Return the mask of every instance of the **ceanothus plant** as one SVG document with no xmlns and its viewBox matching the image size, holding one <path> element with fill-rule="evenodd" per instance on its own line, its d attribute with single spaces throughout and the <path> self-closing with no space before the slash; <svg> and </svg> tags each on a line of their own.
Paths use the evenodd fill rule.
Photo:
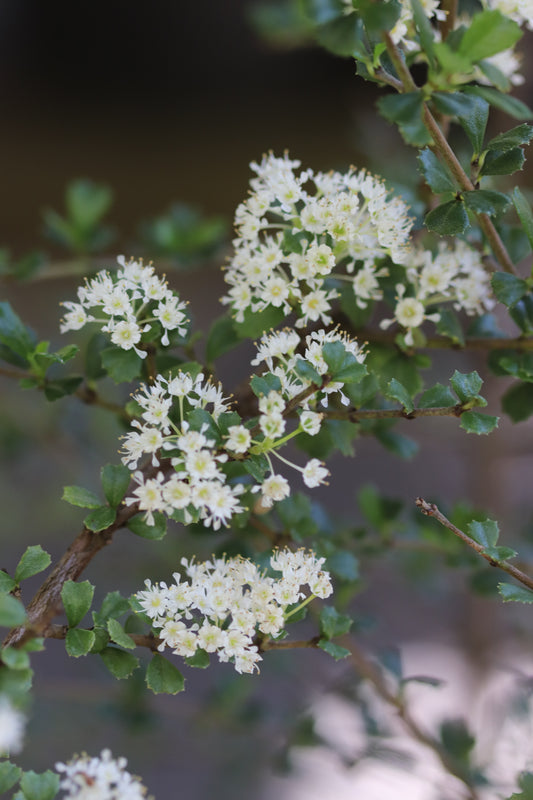
<svg viewBox="0 0 533 800">
<path fill-rule="evenodd" d="M 118 680 L 144 666 L 148 690 L 173 695 L 184 690 L 182 666 L 227 669 L 256 676 L 272 650 L 320 649 L 336 660 L 352 658 L 356 670 L 401 717 L 409 735 L 436 754 L 444 770 L 462 782 L 463 797 L 482 798 L 486 789 L 509 795 L 472 760 L 469 732 L 458 724 L 429 734 L 414 721 L 404 699 L 404 677 L 389 673 L 348 636 L 354 615 L 349 602 L 358 590 L 356 560 L 384 554 L 391 540 L 366 548 L 339 523 L 325 531 L 304 491 L 336 479 L 330 456 L 350 453 L 354 438 L 365 434 L 402 456 L 412 453 L 411 441 L 392 429 L 397 421 L 440 416 L 472 435 L 491 434 L 499 417 L 486 413 L 480 374 L 454 371 L 447 384 L 426 385 L 422 373 L 429 359 L 422 351 L 476 348 L 487 353 L 487 368 L 508 380 L 501 407 L 515 423 L 533 414 L 533 277 L 517 266 L 533 248 L 533 213 L 522 190 L 503 191 L 497 180 L 521 170 L 533 127 L 525 121 L 487 141 L 486 130 L 491 107 L 523 121 L 533 113 L 508 92 L 522 81 L 516 45 L 533 19 L 532 0 L 487 0 L 461 3 L 454 0 L 308 0 L 286 5 L 307 35 L 337 55 L 355 58 L 359 75 L 385 89 L 378 110 L 418 152 L 419 179 L 417 202 L 427 207 L 416 215 L 386 181 L 361 166 L 321 173 L 292 154 L 268 153 L 251 165 L 250 191 L 235 212 L 235 236 L 224 270 L 226 291 L 205 342 L 205 357 L 198 358 L 186 300 L 155 264 L 122 255 L 90 262 L 76 299 L 65 296 L 59 328 L 66 344 L 54 352 L 35 336 L 6 301 L 0 307 L 0 374 L 61 403 L 80 402 L 106 409 L 119 421 L 116 462 L 101 467 L 102 496 L 80 486 L 65 486 L 62 499 L 87 511 L 76 537 L 55 564 L 39 544 L 26 548 L 13 575 L 0 570 L 0 624 L 7 629 L 0 656 L 0 794 L 13 790 L 16 800 L 48 800 L 54 797 L 118 800 L 147 796 L 144 788 L 106 748 L 97 756 L 82 754 L 41 774 L 20 769 L 12 759 L 23 749 L 33 652 L 63 640 L 69 656 L 95 655 Z M 169 563 L 167 582 L 149 575 L 125 597 L 110 587 L 100 607 L 93 608 L 94 585 L 80 576 L 121 527 L 149 542 L 175 536 L 178 551 L 183 527 L 220 536 L 217 552 Z M 514 579 L 498 583 L 502 600 L 533 603 L 533 577 L 513 563 L 515 551 L 498 543 L 498 525 L 494 520 L 473 519 L 459 527 L 428 500 L 417 498 L 419 542 L 431 518 L 463 541 L 454 550 L 456 561 L 471 567 L 478 556 Z M 67 218 L 49 213 L 48 228 L 67 247 L 85 255 L 97 252 L 109 243 L 102 221 L 110 202 L 103 188 L 79 183 L 69 189 Z M 245 387 L 222 386 L 216 377 L 216 361 L 247 339 L 255 344 Z M 373 524 L 401 525 L 397 513 L 380 497 L 359 497 Z M 188 218 L 187 225 L 198 234 L 198 252 L 217 242 L 217 226 L 204 233 L 201 220 Z M 47 264 L 30 260 L 3 270 L 27 278 Z M 105 397 L 105 378 L 128 390 L 122 405 Z M 158 232 L 179 224 L 175 215 L 150 230 L 147 255 L 156 248 Z M 51 568 L 31 600 L 24 597 L 24 581 Z M 517 778 L 524 800 L 533 795 L 533 773 Z M 501 333 L 494 312 L 519 328 L 516 336 Z M 450 143 L 459 128 L 466 134 L 458 155 Z M 309 627 L 303 640 L 292 633 L 307 614 Z M 76 340 L 82 330 L 88 357 L 79 360 Z"/>
</svg>

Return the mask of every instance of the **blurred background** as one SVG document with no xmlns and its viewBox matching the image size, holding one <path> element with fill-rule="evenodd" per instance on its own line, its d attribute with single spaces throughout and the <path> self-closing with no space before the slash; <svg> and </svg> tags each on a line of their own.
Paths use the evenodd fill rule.
<svg viewBox="0 0 533 800">
<path fill-rule="evenodd" d="M 58 261 L 55 277 L 22 283 L 5 279 L 0 294 L 55 350 L 67 342 L 59 334 L 60 300 L 73 299 L 80 277 L 62 273 L 63 250 L 43 238 L 45 209 L 63 210 L 66 184 L 82 177 L 112 187 L 114 200 L 109 219 L 117 234 L 108 249 L 111 265 L 117 253 L 134 254 L 140 230 L 178 203 L 190 204 L 226 230 L 228 243 L 235 206 L 246 196 L 250 162 L 269 150 L 289 153 L 316 169 L 365 166 L 408 188 L 416 168 L 415 155 L 405 149 L 398 134 L 373 110 L 376 89 L 355 76 L 355 64 L 312 46 L 276 45 L 258 33 L 250 0 L 187 2 L 90 2 L 4 0 L 0 5 L 0 143 L 3 197 L 0 218 L 0 245 L 15 259 L 44 248 Z M 61 643 L 52 641 L 35 659 L 35 700 L 21 765 L 41 771 L 83 749 L 94 755 L 107 746 L 126 757 L 158 800 L 189 794 L 195 800 L 237 798 L 253 793 L 256 798 L 341 800 L 361 791 L 366 798 L 429 797 L 430 785 L 444 796 L 457 796 L 457 787 L 441 784 L 439 767 L 424 754 L 420 773 L 411 764 L 417 752 L 391 720 L 378 718 L 378 731 L 390 727 L 387 744 L 368 749 L 369 722 L 382 713 L 371 693 L 358 695 L 368 716 L 356 711 L 351 701 L 360 687 L 352 665 L 330 661 L 324 653 L 269 654 L 260 676 L 233 677 L 229 665 L 186 671 L 187 691 L 176 697 L 155 698 L 142 692 L 142 676 L 117 684 L 97 658 L 68 660 Z M 509 777 L 532 755 L 516 743 L 530 740 L 529 707 L 533 670 L 528 609 L 503 607 L 495 597 L 473 594 L 463 573 L 447 569 L 437 557 L 430 593 L 417 558 L 399 554 L 402 568 L 391 558 L 363 569 L 357 602 L 362 647 L 403 651 L 408 673 L 434 675 L 448 684 L 439 689 L 422 686 L 411 697 L 429 728 L 444 716 L 463 715 L 487 731 L 505 730 L 499 706 L 511 697 L 517 714 L 506 738 L 486 733 L 480 760 L 503 748 Z M 3 568 L 12 570 L 25 546 L 39 542 L 57 558 L 79 530 L 81 513 L 59 500 L 65 483 L 97 489 L 100 465 L 117 461 L 118 425 L 103 412 L 66 399 L 50 405 L 0 375 L 0 531 Z M 530 425 L 515 428 L 503 419 L 497 432 L 487 439 L 462 436 L 451 421 L 418 422 L 410 432 L 420 444 L 420 452 L 407 464 L 371 442 L 357 443 L 355 459 L 335 458 L 331 486 L 316 491 L 316 498 L 354 525 L 362 518 L 355 497 L 368 484 L 411 507 L 417 495 L 469 503 L 502 520 L 506 545 L 520 539 L 521 553 L 533 554 L 530 497 Z M 99 599 L 115 588 L 128 595 L 140 588 L 145 577 L 168 580 L 168 567 L 199 544 L 184 532 L 154 544 L 121 532 L 84 576 L 98 585 Z M 169 280 L 191 304 L 192 314 L 204 333 L 219 312 L 225 247 L 210 251 L 206 265 L 170 273 Z M 474 355 L 442 354 L 433 376 L 446 381 L 455 368 L 486 372 L 482 360 Z M 247 362 L 222 358 L 221 377 L 230 384 L 246 375 Z M 486 393 L 496 414 L 501 387 L 488 379 Z M 207 554 L 220 544 L 207 533 L 200 544 Z M 515 94 L 531 104 L 533 98 L 524 87 Z M 301 747 L 287 756 L 289 739 Z M 491 584 L 485 573 L 478 586 Z"/>
</svg>

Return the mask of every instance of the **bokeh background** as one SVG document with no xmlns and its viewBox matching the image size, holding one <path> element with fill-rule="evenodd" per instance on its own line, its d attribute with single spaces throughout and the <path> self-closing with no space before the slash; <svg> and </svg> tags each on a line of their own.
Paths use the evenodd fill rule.
<svg viewBox="0 0 533 800">
<path fill-rule="evenodd" d="M 132 253 L 141 224 L 180 201 L 231 223 L 235 207 L 246 195 L 250 162 L 269 150 L 285 151 L 316 169 L 365 166 L 401 184 L 409 184 L 417 165 L 396 132 L 374 112 L 375 88 L 356 77 L 353 61 L 333 57 L 317 47 L 273 46 L 251 24 L 251 0 L 146 3 L 117 0 L 75 4 L 60 0 L 3 0 L 0 6 L 1 187 L 0 242 L 16 258 L 43 247 L 62 265 L 63 251 L 43 238 L 43 210 L 63 210 L 65 186 L 80 177 L 110 185 L 115 195 L 110 219 L 118 235 L 108 254 Z M 438 767 L 426 756 L 420 773 L 410 765 L 411 746 L 403 742 L 398 756 L 396 729 L 391 730 L 390 752 L 376 750 L 377 759 L 363 759 L 366 738 L 355 707 L 338 699 L 356 679 L 351 666 L 331 663 L 324 653 L 272 654 L 259 677 L 244 676 L 235 682 L 229 665 L 187 671 L 187 692 L 176 697 L 155 698 L 142 692 L 142 676 L 118 685 L 97 659 L 68 660 L 61 642 L 52 642 L 35 659 L 35 697 L 22 764 L 40 771 L 82 749 L 97 754 L 105 745 L 125 756 L 158 800 L 188 795 L 196 800 L 242 797 L 337 800 L 363 791 L 366 798 L 429 797 L 430 787 L 454 794 L 458 788 L 441 786 Z M 509 696 L 525 712 L 505 740 L 507 773 L 531 756 L 515 743 L 529 736 L 528 706 L 533 664 L 527 637 L 532 625 L 527 610 L 502 608 L 497 600 L 472 594 L 464 576 L 442 567 L 430 587 L 416 582 L 390 558 L 367 568 L 357 602 L 364 648 L 400 647 L 410 673 L 430 672 L 448 683 L 439 690 L 424 687 L 411 697 L 429 727 L 444 715 L 463 714 L 486 731 L 504 730 L 499 708 Z M 118 427 L 104 412 L 65 400 L 49 405 L 0 376 L 0 517 L 1 567 L 12 570 L 25 546 L 39 543 L 58 557 L 79 529 L 81 513 L 59 500 L 65 483 L 97 489 L 99 467 L 116 459 Z M 507 544 L 524 535 L 520 552 L 532 552 L 530 492 L 531 426 L 514 427 L 504 421 L 493 436 L 481 439 L 459 435 L 451 421 L 419 422 L 412 433 L 422 447 L 408 464 L 390 455 L 374 442 L 358 442 L 355 459 L 335 459 L 331 486 L 318 489 L 316 497 L 352 523 L 360 518 L 355 495 L 366 484 L 411 505 L 417 495 L 469 502 L 502 520 Z M 98 586 L 98 598 L 116 587 L 129 595 L 147 578 L 167 579 L 168 567 L 196 545 L 182 532 L 155 544 L 120 533 L 85 576 Z M 4 279 L 0 290 L 24 320 L 56 348 L 65 343 L 58 330 L 59 301 L 73 298 L 79 277 L 63 276 L 20 284 Z M 172 272 L 168 279 L 190 302 L 194 318 L 204 332 L 220 310 L 222 249 L 203 268 Z M 285 776 L 287 726 L 300 730 L 300 744 L 312 742 L 305 720 L 316 711 L 318 731 L 333 747 L 293 753 L 294 774 Z M 435 376 L 446 381 L 455 368 L 487 372 L 477 355 L 440 356 Z M 246 374 L 245 354 L 222 361 L 222 377 L 231 383 Z M 486 393 L 496 414 L 502 388 L 488 379 Z M 479 758 L 489 758 L 501 744 L 488 732 Z M 515 123 L 493 117 L 494 132 Z M 520 88 L 516 95 L 531 104 L 531 89 Z M 206 534 L 203 548 L 218 547 L 214 537 Z"/>
</svg>

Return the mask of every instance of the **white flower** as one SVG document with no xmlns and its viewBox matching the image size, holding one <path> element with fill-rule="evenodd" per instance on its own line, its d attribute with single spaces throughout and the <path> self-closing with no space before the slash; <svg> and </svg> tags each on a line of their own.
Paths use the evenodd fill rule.
<svg viewBox="0 0 533 800">
<path fill-rule="evenodd" d="M 25 715 L 14 707 L 10 701 L 6 696 L 0 696 L 0 755 L 7 755 L 11 753 L 18 753 L 22 748 L 26 719 Z"/>
<path fill-rule="evenodd" d="M 323 414 L 310 411 L 303 411 L 300 417 L 300 425 L 304 432 L 312 436 L 316 435 L 320 430 L 323 418 Z"/>
<path fill-rule="evenodd" d="M 262 499 L 263 505 L 269 507 L 273 505 L 273 502 L 277 502 L 282 500 L 290 494 L 290 486 L 287 480 L 281 475 L 272 474 L 264 481 L 261 487 Z"/>
<path fill-rule="evenodd" d="M 60 789 L 66 792 L 64 799 L 93 800 L 142 800 L 146 795 L 146 789 L 141 783 L 139 778 L 132 775 L 125 770 L 128 761 L 124 758 L 113 759 L 110 750 L 103 750 L 99 757 L 90 757 L 85 754 L 81 756 L 76 756 L 70 761 L 66 763 L 59 762 L 55 764 L 56 771 L 61 774 Z"/>
<path fill-rule="evenodd" d="M 251 444 L 251 435 L 248 429 L 243 425 L 237 425 L 228 427 L 228 436 L 225 447 L 229 450 L 236 453 L 245 453 L 249 448 Z"/>
<path fill-rule="evenodd" d="M 325 482 L 325 479 L 330 473 L 318 459 L 311 459 L 306 465 L 302 473 L 304 483 L 310 488 L 314 488 Z"/>
</svg>

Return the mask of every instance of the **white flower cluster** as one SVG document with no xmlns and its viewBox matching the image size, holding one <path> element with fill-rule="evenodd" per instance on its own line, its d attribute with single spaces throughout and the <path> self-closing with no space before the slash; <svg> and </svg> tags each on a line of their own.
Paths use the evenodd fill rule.
<svg viewBox="0 0 533 800">
<path fill-rule="evenodd" d="M 204 422 L 198 430 L 193 429 L 185 418 L 187 412 L 198 408 L 207 410 L 215 421 L 226 408 L 227 399 L 223 397 L 221 387 L 215 385 L 201 374 L 194 378 L 188 373 L 180 372 L 177 377 L 164 378 L 160 376 L 151 386 L 142 388 L 133 398 L 142 408 L 142 421 L 133 421 L 132 425 L 138 429 L 123 436 L 123 462 L 132 470 L 144 455 L 151 454 L 153 466 L 159 466 L 158 452 L 169 458 L 174 471 L 169 478 L 159 471 L 154 478 L 148 478 L 139 470 L 133 474 L 139 485 L 124 503 L 129 504 L 139 502 L 139 509 L 145 511 L 148 524 L 154 525 L 154 512 L 163 512 L 170 515 L 176 510 L 182 510 L 186 524 L 199 518 L 207 525 L 212 525 L 215 530 L 228 523 L 233 514 L 241 510 L 238 499 L 243 490 L 243 485 L 229 485 L 220 465 L 228 459 L 228 455 L 217 451 L 214 440 L 207 438 Z"/>
<path fill-rule="evenodd" d="M 390 32 L 391 37 L 395 44 L 401 44 L 408 50 L 412 50 L 419 49 L 419 45 L 414 41 L 415 29 L 412 6 L 410 0 L 400 0 L 401 5 L 401 9 L 399 18 Z M 440 21 L 446 19 L 446 12 L 440 8 L 440 0 L 421 0 L 422 9 L 428 18 Z M 350 14 L 356 12 L 352 0 L 342 0 L 345 7 L 345 13 Z"/>
<path fill-rule="evenodd" d="M 324 330 L 313 331 L 305 337 L 303 354 L 296 352 L 302 343 L 297 332 L 286 329 L 281 331 L 264 334 L 257 348 L 259 354 L 251 361 L 252 365 L 258 365 L 264 362 L 272 374 L 279 378 L 281 385 L 280 395 L 288 402 L 298 394 L 311 386 L 312 382 L 301 375 L 298 371 L 298 366 L 306 362 L 312 366 L 321 377 L 327 374 L 328 368 L 323 352 L 324 346 L 329 343 L 340 342 L 346 351 L 353 355 L 358 363 L 363 364 L 367 354 L 360 344 L 346 333 L 335 329 L 328 332 Z M 322 406 L 327 407 L 330 395 L 338 394 L 342 403 L 347 406 L 349 401 L 342 391 L 344 384 L 340 381 L 331 381 L 322 387 L 306 400 L 302 401 L 301 405 L 306 410 L 310 404 L 314 408 L 319 400 Z M 263 414 L 267 416 L 272 413 L 264 403 Z M 304 422 L 304 427 L 309 424 Z"/>
<path fill-rule="evenodd" d="M 329 276 L 349 282 L 361 304 L 382 297 L 377 278 L 386 273 L 378 262 L 388 256 L 401 265 L 407 263 L 410 251 L 409 238 L 412 223 L 407 207 L 401 199 L 392 197 L 382 181 L 364 171 L 316 173 L 309 169 L 296 174 L 301 162 L 268 154 L 260 164 L 250 164 L 257 177 L 250 182 L 252 190 L 249 198 L 236 209 L 235 224 L 239 236 L 234 240 L 235 253 L 227 268 L 225 278 L 231 288 L 221 302 L 231 305 L 239 322 L 243 320 L 245 311 L 260 312 L 269 307 L 281 308 L 287 315 L 292 309 L 299 315 L 295 325 L 302 328 L 311 322 L 331 323 L 331 301 L 339 295 Z"/>
<path fill-rule="evenodd" d="M 90 322 L 102 323 L 102 331 L 110 333 L 112 343 L 125 350 L 133 349 L 142 358 L 146 357 L 146 352 L 138 347 L 144 334 L 155 325 L 158 330 L 157 336 L 165 347 L 169 344 L 169 331 L 176 330 L 181 337 L 186 334 L 188 320 L 184 311 L 186 304 L 180 301 L 175 292 L 169 289 L 166 281 L 154 274 L 153 266 L 144 266 L 142 261 L 131 261 L 127 263 L 123 255 L 116 258 L 121 269 L 114 273 L 103 270 L 77 290 L 79 302 L 66 301 L 61 304 L 68 309 L 60 326 L 61 332 L 80 329 Z"/>
<path fill-rule="evenodd" d="M 383 329 L 396 322 L 407 330 L 405 340 L 407 344 L 413 344 L 413 330 L 421 326 L 426 319 L 437 322 L 440 317 L 438 313 L 426 313 L 427 307 L 451 301 L 456 311 L 465 311 L 468 315 L 481 314 L 493 308 L 495 304 L 492 294 L 490 279 L 479 252 L 461 241 L 457 241 L 453 248 L 441 242 L 437 254 L 433 255 L 430 251 L 420 249 L 414 252 L 412 261 L 407 269 L 407 279 L 410 285 L 408 297 L 405 285 L 397 285 L 397 301 L 393 319 L 383 320 L 380 324 Z"/>
<path fill-rule="evenodd" d="M 0 756 L 6 754 L 19 752 L 22 748 L 23 739 L 26 721 L 25 715 L 14 707 L 10 701 L 6 696 L 0 696 Z"/>
<path fill-rule="evenodd" d="M 269 561 L 273 570 L 282 573 L 281 577 L 269 577 L 251 561 L 243 558 L 219 559 L 199 563 L 183 558 L 181 562 L 189 580 L 184 580 L 179 572 L 173 574 L 174 583 L 168 587 L 166 583 L 152 585 L 149 579 L 145 581 L 146 589 L 137 593 L 136 597 L 145 614 L 150 618 L 162 641 L 158 649 L 172 648 L 174 654 L 190 658 L 199 649 L 209 653 L 217 653 L 220 662 L 233 661 L 237 672 L 253 673 L 262 658 L 254 641 L 257 633 L 275 637 L 281 633 L 287 620 L 297 609 L 287 610 L 298 603 L 298 609 L 314 597 L 327 598 L 333 591 L 329 574 L 321 569 L 325 559 L 316 557 L 314 553 L 301 549 L 295 552 L 288 550 L 276 551 Z M 310 594 L 301 591 L 307 586 Z"/>
<path fill-rule="evenodd" d="M 533 30 L 533 0 L 484 0 L 485 4 L 488 8 L 498 10 L 504 15 L 509 17 L 515 21 L 520 25 L 526 25 L 531 30 Z"/>
<path fill-rule="evenodd" d="M 110 750 L 104 749 L 98 757 L 90 757 L 85 754 L 66 763 L 58 762 L 55 766 L 56 771 L 63 774 L 59 787 L 65 792 L 64 798 L 72 798 L 78 800 L 143 800 L 146 795 L 146 788 L 141 784 L 140 779 L 126 771 L 127 760 L 123 756 L 113 760 Z"/>
</svg>

